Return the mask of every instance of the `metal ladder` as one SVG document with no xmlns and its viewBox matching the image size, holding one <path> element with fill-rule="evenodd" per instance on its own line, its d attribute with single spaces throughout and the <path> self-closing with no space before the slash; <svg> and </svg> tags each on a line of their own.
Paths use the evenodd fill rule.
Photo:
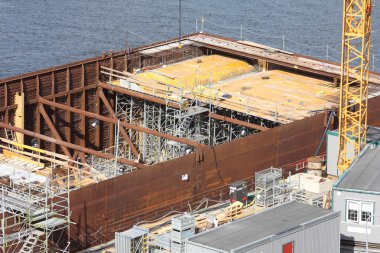
<svg viewBox="0 0 380 253">
<path fill-rule="evenodd" d="M 44 234 L 43 232 L 36 230 L 37 231 L 32 231 L 32 233 L 27 237 L 25 242 L 19 252 L 22 253 L 32 253 L 34 248 L 36 245 L 38 241 L 40 236 Z"/>
<path fill-rule="evenodd" d="M 7 138 L 10 141 L 17 142 L 16 134 L 11 130 L 6 128 L 4 128 L 6 140 Z M 13 149 L 18 148 L 13 145 L 9 143 L 9 145 L 8 143 L 9 148 Z"/>
<path fill-rule="evenodd" d="M 181 123 L 180 122 L 179 128 L 179 132 L 176 134 L 183 135 L 185 132 L 186 134 L 189 130 L 189 128 L 193 120 L 193 116 L 189 117 L 185 117 Z"/>
</svg>

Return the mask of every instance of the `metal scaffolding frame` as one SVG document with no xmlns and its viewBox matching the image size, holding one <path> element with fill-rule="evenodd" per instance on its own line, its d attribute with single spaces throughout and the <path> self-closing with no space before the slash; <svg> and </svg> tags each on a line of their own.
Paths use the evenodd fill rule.
<svg viewBox="0 0 380 253">
<path fill-rule="evenodd" d="M 165 124 L 165 131 L 169 134 L 183 138 L 192 140 L 196 142 L 205 144 L 209 145 L 209 138 L 210 128 L 208 116 L 209 109 L 198 105 L 196 101 L 190 101 L 188 98 L 183 101 L 191 105 L 183 109 L 178 109 L 166 107 Z M 189 147 L 180 143 L 168 140 L 165 145 L 166 151 L 166 159 L 175 158 L 192 152 L 193 150 Z"/>
<path fill-rule="evenodd" d="M 284 193 L 284 189 L 287 187 L 281 181 L 283 177 L 282 169 L 274 168 L 272 167 L 255 173 L 255 183 L 256 205 L 264 207 L 270 207 L 280 203 L 283 201 Z"/>
<path fill-rule="evenodd" d="M 217 89 L 213 88 L 213 77 L 210 73 L 208 84 L 198 85 L 196 76 L 194 87 L 188 87 L 186 82 L 175 86 L 163 83 L 146 83 L 140 80 L 132 73 L 118 71 L 111 68 L 102 67 L 100 71 L 108 81 L 107 85 L 128 90 L 129 92 L 124 93 L 112 89 L 115 95 L 115 114 L 119 121 L 144 127 L 155 131 L 202 144 L 213 146 L 227 142 L 253 134 L 263 129 L 274 127 L 280 125 L 278 123 L 253 116 L 249 113 L 252 109 L 248 102 L 245 113 L 224 109 L 219 106 L 220 101 L 228 99 Z M 139 152 L 139 157 L 135 157 L 122 135 L 119 134 L 119 126 L 115 124 L 115 146 L 103 152 L 109 152 L 113 150 L 114 155 L 132 160 L 137 160 L 142 163 L 150 165 L 182 156 L 193 152 L 194 148 L 186 144 L 130 129 L 126 129 L 130 139 Z M 126 169 L 120 169 L 121 165 L 114 166 L 109 164 L 114 162 L 96 159 L 90 162 L 97 170 L 102 171 L 112 168 L 124 173 L 133 171 L 134 167 L 130 166 Z M 211 117 L 211 114 L 223 115 L 229 118 L 231 122 Z M 145 100 L 143 96 L 148 96 L 155 99 Z M 141 94 L 140 98 L 132 94 L 134 93 Z M 115 80 L 119 80 L 119 84 L 115 84 Z M 118 175 L 119 171 L 113 174 Z"/>
<path fill-rule="evenodd" d="M 1 252 L 7 253 L 20 252 L 24 253 L 29 252 L 68 252 L 70 241 L 70 189 L 75 188 L 71 181 L 75 181 L 75 177 L 72 172 L 76 168 L 69 165 L 67 161 L 67 157 L 2 139 L 2 142 L 11 144 L 18 147 L 17 149 L 8 147 L 4 145 L 0 145 L 4 153 L 0 155 L 0 209 L 1 221 L 0 242 Z"/>
</svg>

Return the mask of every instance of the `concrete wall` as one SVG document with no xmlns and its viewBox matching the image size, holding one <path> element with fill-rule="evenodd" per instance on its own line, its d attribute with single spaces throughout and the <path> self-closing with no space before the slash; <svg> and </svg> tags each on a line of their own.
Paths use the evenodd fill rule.
<svg viewBox="0 0 380 253">
<path fill-rule="evenodd" d="M 367 228 L 368 236 L 368 241 L 371 243 L 380 243 L 380 205 L 377 203 L 380 203 L 380 195 L 368 194 L 352 192 L 348 192 L 336 190 L 333 191 L 333 211 L 341 211 L 341 230 L 342 240 L 352 240 L 356 241 L 365 242 L 366 240 L 366 224 L 359 224 L 348 222 L 346 220 L 346 204 L 347 200 L 360 200 L 374 202 L 374 214 L 375 216 L 373 225 L 369 224 Z M 349 232 L 354 231 L 356 232 Z"/>
<path fill-rule="evenodd" d="M 233 250 L 230 252 L 243 253 L 277 253 L 282 252 L 284 244 L 294 241 L 294 253 L 340 253 L 340 216 L 335 217 L 309 226 L 306 226 L 303 230 L 302 228 L 286 234 L 281 237 L 276 237 L 271 241 L 260 244 L 253 245 L 252 247 L 247 247 L 239 249 Z M 212 249 L 199 245 L 193 244 L 190 240 L 186 244 L 186 253 L 219 253 L 224 251 L 216 249 Z"/>
</svg>

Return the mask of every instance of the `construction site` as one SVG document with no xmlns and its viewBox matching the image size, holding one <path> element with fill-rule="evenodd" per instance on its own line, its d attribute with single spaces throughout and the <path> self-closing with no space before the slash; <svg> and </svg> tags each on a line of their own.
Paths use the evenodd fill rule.
<svg viewBox="0 0 380 253">
<path fill-rule="evenodd" d="M 252 248 L 262 244 L 258 237 L 252 245 L 242 237 L 242 244 L 219 249 L 212 243 L 208 244 L 202 235 L 217 233 L 236 223 L 252 222 L 258 226 L 268 226 L 253 219 L 256 215 L 269 216 L 279 208 L 289 207 L 289 212 L 281 211 L 286 219 L 304 219 L 302 227 L 306 230 L 310 220 L 319 219 L 322 225 L 326 216 L 334 220 L 340 214 L 332 206 L 332 187 L 360 152 L 364 142 L 367 124 L 375 128 L 380 126 L 380 73 L 369 72 L 369 63 L 363 67 L 356 58 L 352 61 L 362 66 L 362 70 L 342 73 L 340 64 L 293 53 L 248 41 L 239 41 L 201 32 L 153 44 L 116 52 L 108 51 L 97 57 L 0 80 L 0 203 L 1 213 L 0 252 L 126 252 L 130 253 L 165 252 L 248 252 L 243 246 Z M 327 174 L 326 164 L 328 149 L 327 134 L 339 128 L 339 154 L 350 152 L 350 160 L 338 159 L 339 172 Z M 365 134 L 360 130 L 356 138 L 356 129 L 342 126 L 342 89 L 346 79 L 347 84 L 346 113 L 365 112 L 356 116 L 365 121 Z M 283 246 L 283 253 L 297 252 L 294 242 Z M 371 244 L 374 249 L 380 249 L 380 240 Z M 354 240 L 352 247 L 363 246 L 363 242 Z M 351 144 L 354 151 L 346 151 L 342 146 Z M 338 233 L 330 236 L 340 243 L 339 228 Z M 205 246 L 205 251 L 191 249 Z M 314 245 L 321 252 L 340 252 L 323 250 Z M 359 146 L 355 146 L 354 140 L 359 140 Z M 342 137 L 343 132 L 351 137 Z M 363 108 L 357 105 L 365 102 Z M 292 228 L 284 226 L 284 231 Z"/>
</svg>

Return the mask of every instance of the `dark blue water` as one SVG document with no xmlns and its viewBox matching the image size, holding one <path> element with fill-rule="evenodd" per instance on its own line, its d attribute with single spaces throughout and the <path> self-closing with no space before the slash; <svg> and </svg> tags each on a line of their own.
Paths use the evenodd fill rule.
<svg viewBox="0 0 380 253">
<path fill-rule="evenodd" d="M 128 43 L 133 46 L 178 36 L 178 0 L 38 0 L 0 0 L 0 78 L 6 77 L 70 62 L 97 55 L 103 51 L 124 49 L 127 30 L 139 35 L 138 37 L 128 32 Z M 199 19 L 198 26 L 200 30 L 201 17 L 205 17 L 204 30 L 210 32 L 239 39 L 241 35 L 239 26 L 243 26 L 243 38 L 281 48 L 283 45 L 282 36 L 285 35 L 285 49 L 326 59 L 328 53 L 329 59 L 340 60 L 339 53 L 333 50 L 340 50 L 342 0 L 257 0 L 235 1 L 211 0 L 182 0 L 183 12 L 183 33 L 192 33 L 196 30 L 195 20 Z M 380 7 L 374 9 L 372 46 L 375 57 L 375 69 L 380 72 Z"/>
</svg>

